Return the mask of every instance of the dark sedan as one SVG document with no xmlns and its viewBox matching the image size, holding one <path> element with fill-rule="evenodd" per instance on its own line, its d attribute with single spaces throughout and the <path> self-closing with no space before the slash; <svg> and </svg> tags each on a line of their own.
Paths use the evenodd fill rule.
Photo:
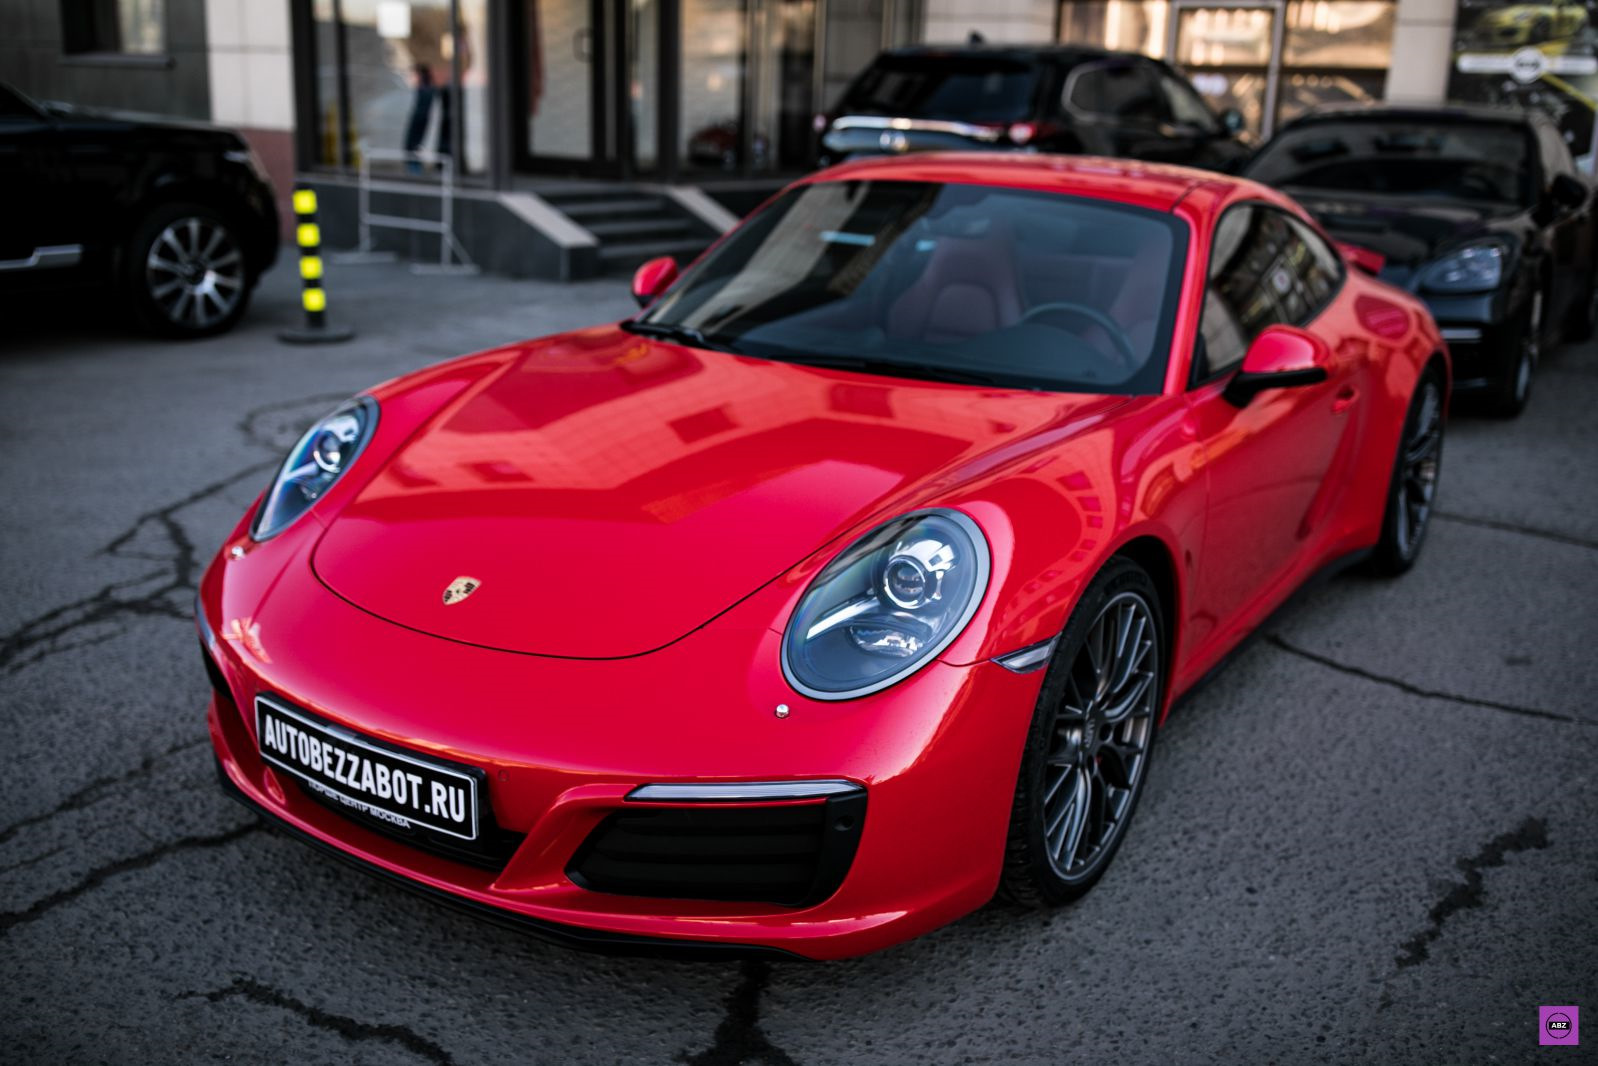
<svg viewBox="0 0 1598 1066">
<path fill-rule="evenodd" d="M 35 103 L 0 83 L 0 262 L 0 296 L 60 287 L 109 286 L 141 326 L 166 335 L 192 338 L 230 329 L 243 314 L 256 281 L 278 255 L 279 221 L 271 186 L 259 162 L 239 134 L 209 125 Z"/>
<path fill-rule="evenodd" d="M 1234 109 L 1217 115 L 1187 81 L 1164 63 L 1144 56 L 1078 46 L 1040 47 L 972 47 L 959 48 L 915 47 L 885 51 L 853 81 L 833 114 L 817 116 L 822 166 L 859 156 L 930 150 L 999 150 L 1077 153 L 1191 165 L 1227 172 L 1236 168 L 1248 153 L 1237 137 L 1244 120 Z"/>
<path fill-rule="evenodd" d="M 1498 413 L 1512 417 L 1524 409 L 1543 346 L 1591 336 L 1595 315 L 1595 219 L 1589 182 L 1579 173 L 1555 124 L 1541 113 L 1454 106 L 1443 108 L 1384 107 L 1334 108 L 1311 113 L 1287 126 L 1248 163 L 1246 175 L 1289 192 L 1338 239 L 1379 252 L 1368 264 L 1385 280 L 1419 294 L 1427 302 L 1455 356 L 1455 389 L 1482 394 Z"/>
</svg>

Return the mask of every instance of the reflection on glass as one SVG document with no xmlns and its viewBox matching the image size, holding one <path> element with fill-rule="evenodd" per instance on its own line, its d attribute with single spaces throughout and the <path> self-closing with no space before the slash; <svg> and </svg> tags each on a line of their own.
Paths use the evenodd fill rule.
<svg viewBox="0 0 1598 1066">
<path fill-rule="evenodd" d="M 345 30 L 352 152 L 362 141 L 377 148 L 402 149 L 419 154 L 405 165 L 408 170 L 421 171 L 426 153 L 453 155 L 455 102 L 451 93 L 457 45 L 448 0 L 341 0 Z M 459 60 L 463 72 L 471 69 L 474 61 L 469 38 Z"/>
<path fill-rule="evenodd" d="M 1166 51 L 1169 5 L 1166 0 L 1065 0 L 1060 9 L 1060 42 L 1136 52 L 1162 59 Z"/>
<path fill-rule="evenodd" d="M 338 79 L 339 68 L 336 21 L 332 0 L 315 0 L 312 10 L 314 27 L 316 64 L 315 73 L 316 152 L 317 162 L 334 167 L 340 164 L 340 132 L 341 124 Z"/>
<path fill-rule="evenodd" d="M 660 14 L 658 0 L 631 0 L 633 54 L 631 58 L 630 89 L 634 162 L 639 169 L 652 169 L 658 162 L 658 135 L 657 124 L 659 41 L 658 27 Z"/>
<path fill-rule="evenodd" d="M 1176 61 L 1184 67 L 1265 66 L 1271 58 L 1274 13 L 1271 9 L 1214 7 L 1179 11 Z"/>
<path fill-rule="evenodd" d="M 1296 0 L 1288 6 L 1283 61 L 1285 66 L 1310 66 L 1384 69 L 1389 66 L 1396 5 L 1386 0 Z"/>
<path fill-rule="evenodd" d="M 812 152 L 812 93 L 816 23 L 816 0 L 776 0 L 766 4 L 755 70 L 760 71 L 756 94 L 755 143 L 757 148 L 754 169 L 808 168 Z"/>
<path fill-rule="evenodd" d="M 743 86 L 746 45 L 743 0 L 683 0 L 681 16 L 682 35 L 681 46 L 680 123 L 683 159 L 691 166 L 733 170 L 741 165 L 743 152 L 741 131 Z M 755 152 L 758 161 L 764 153 L 764 147 L 756 137 Z"/>
<path fill-rule="evenodd" d="M 462 42 L 460 50 L 460 97 L 462 113 L 462 171 L 466 173 L 484 173 L 488 167 L 487 118 L 489 74 L 488 65 L 489 49 L 486 36 L 488 23 L 487 0 L 458 0 L 458 32 Z"/>
<path fill-rule="evenodd" d="M 1384 89 L 1385 71 L 1365 72 L 1294 73 L 1283 76 L 1278 107 L 1277 129 L 1310 109 L 1328 104 L 1351 102 L 1373 102 L 1381 99 Z"/>
<path fill-rule="evenodd" d="M 589 0 L 525 0 L 527 79 L 527 130 L 529 154 L 540 157 L 564 159 L 589 159 L 593 153 L 592 118 L 592 70 L 595 37 Z"/>
</svg>

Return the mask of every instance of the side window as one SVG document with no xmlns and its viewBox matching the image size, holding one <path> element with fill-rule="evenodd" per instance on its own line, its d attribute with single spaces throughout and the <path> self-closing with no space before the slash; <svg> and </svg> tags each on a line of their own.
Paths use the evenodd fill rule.
<svg viewBox="0 0 1598 1066">
<path fill-rule="evenodd" d="M 1218 223 L 1213 237 L 1201 325 L 1204 343 L 1201 364 L 1195 368 L 1195 381 L 1207 380 L 1239 365 L 1257 333 L 1274 324 L 1303 325 L 1318 312 L 1342 280 L 1341 265 L 1334 252 L 1308 227 L 1281 211 L 1250 205 L 1230 208 Z"/>
<path fill-rule="evenodd" d="M 1165 117 L 1165 106 L 1158 96 L 1154 79 L 1143 64 L 1130 62 L 1103 62 L 1083 65 L 1074 71 L 1067 84 L 1067 104 L 1081 111 L 1129 122 L 1158 122 Z"/>
<path fill-rule="evenodd" d="M 1216 134 L 1220 132 L 1218 120 L 1196 91 L 1187 83 L 1167 70 L 1156 68 L 1155 76 L 1171 117 L 1175 123 L 1197 129 L 1207 134 Z"/>
</svg>

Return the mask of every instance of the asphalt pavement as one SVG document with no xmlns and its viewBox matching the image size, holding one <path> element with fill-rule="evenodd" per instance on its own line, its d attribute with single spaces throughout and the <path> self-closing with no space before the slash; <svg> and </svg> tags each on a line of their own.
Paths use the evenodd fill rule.
<svg viewBox="0 0 1598 1066">
<path fill-rule="evenodd" d="M 1078 905 L 1042 915 L 995 904 L 918 941 L 843 964 L 709 963 L 596 957 L 555 947 L 421 899 L 263 828 L 217 790 L 203 720 L 207 691 L 190 614 L 197 574 L 302 426 L 360 388 L 448 356 L 622 315 L 631 306 L 622 281 L 554 285 L 504 279 L 416 277 L 400 264 L 331 269 L 331 313 L 359 333 L 342 347 L 285 347 L 274 333 L 295 321 L 297 282 L 284 267 L 269 276 L 245 325 L 229 336 L 186 345 L 127 335 L 83 299 L 5 307 L 0 352 L 0 1061 L 70 1063 L 686 1063 L 704 1066 L 875 1063 L 1533 1062 L 1582 1056 L 1538 1047 L 1538 1005 L 1586 1005 L 1588 1061 L 1598 1061 L 1598 665 L 1598 344 L 1549 353 L 1528 412 L 1514 423 L 1459 416 L 1449 423 L 1437 519 L 1418 567 L 1398 582 L 1345 574 L 1300 593 L 1220 677 L 1175 711 L 1160 739 L 1139 816 L 1110 874 Z"/>
</svg>

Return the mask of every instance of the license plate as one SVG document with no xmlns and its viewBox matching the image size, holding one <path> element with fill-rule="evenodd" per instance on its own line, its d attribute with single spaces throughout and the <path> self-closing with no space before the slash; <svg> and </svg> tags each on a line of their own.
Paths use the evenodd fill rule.
<svg viewBox="0 0 1598 1066">
<path fill-rule="evenodd" d="M 421 756 L 396 752 L 350 731 L 314 720 L 268 697 L 256 697 L 257 735 L 261 756 L 267 762 L 295 775 L 316 791 L 347 806 L 402 828 L 419 826 L 462 839 L 476 840 L 479 822 L 478 779 L 472 775 Z"/>
</svg>

